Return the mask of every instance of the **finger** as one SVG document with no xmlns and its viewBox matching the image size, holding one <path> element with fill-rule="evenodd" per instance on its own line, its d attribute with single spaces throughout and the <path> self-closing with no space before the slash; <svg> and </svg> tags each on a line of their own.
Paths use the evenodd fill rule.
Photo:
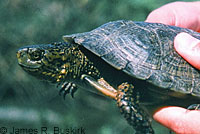
<svg viewBox="0 0 200 134">
<path fill-rule="evenodd" d="M 177 35 L 174 40 L 174 46 L 177 52 L 187 61 L 192 65 L 198 69 L 200 69 L 200 40 L 197 39 L 193 37 L 186 33 L 181 33 Z"/>
<path fill-rule="evenodd" d="M 166 5 L 165 5 L 157 9 L 156 9 L 153 11 L 148 15 L 146 20 L 145 20 L 146 22 L 155 23 L 162 23 L 168 25 L 175 25 L 175 21 L 176 21 L 175 15 L 173 11 L 172 12 L 171 8 L 177 9 L 176 8 L 169 6 L 172 4 L 168 4 Z"/>
<path fill-rule="evenodd" d="M 200 111 L 196 110 L 190 110 L 192 111 L 179 107 L 164 107 L 155 112 L 153 116 L 154 119 L 163 125 L 167 127 L 178 134 L 196 134 L 200 132 L 200 128 L 199 126 L 200 122 L 199 117 L 200 119 Z"/>
<path fill-rule="evenodd" d="M 180 27 L 187 28 L 191 29 L 195 31 L 200 31 L 200 20 L 199 13 L 200 15 L 200 10 L 199 5 L 200 7 L 200 2 L 196 1 L 198 2 L 175 2 L 167 4 L 151 12 L 148 16 L 146 20 L 146 22 L 159 23 L 167 24 L 168 25 L 172 25 Z"/>
</svg>

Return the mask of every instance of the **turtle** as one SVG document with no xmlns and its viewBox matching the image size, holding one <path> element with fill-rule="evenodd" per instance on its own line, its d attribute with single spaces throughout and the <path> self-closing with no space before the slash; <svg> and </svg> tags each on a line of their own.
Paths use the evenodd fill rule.
<svg viewBox="0 0 200 134">
<path fill-rule="evenodd" d="M 173 40 L 178 33 L 184 32 L 188 33 L 194 37 L 200 39 L 200 34 L 189 29 L 157 23 L 151 23 L 139 21 L 125 20 L 118 20 L 106 23 L 88 32 L 79 33 L 63 36 L 64 41 L 45 44 L 31 45 L 20 48 L 17 52 L 17 57 L 19 65 L 28 73 L 39 78 L 61 85 L 60 93 L 64 97 L 69 93 L 73 97 L 75 92 L 79 88 L 89 89 L 93 91 L 98 91 L 104 95 L 109 97 L 115 100 L 122 114 L 128 122 L 135 130 L 137 134 L 153 134 L 154 131 L 151 125 L 150 111 L 152 111 L 156 108 L 162 106 L 170 105 L 186 107 L 190 109 L 199 109 L 200 93 L 200 71 L 194 68 L 181 57 L 175 50 L 173 46 Z"/>
</svg>

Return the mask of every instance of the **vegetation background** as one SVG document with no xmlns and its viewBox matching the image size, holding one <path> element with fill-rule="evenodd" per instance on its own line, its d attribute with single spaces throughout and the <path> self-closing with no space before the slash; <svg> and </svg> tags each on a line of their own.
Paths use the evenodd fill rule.
<svg viewBox="0 0 200 134">
<path fill-rule="evenodd" d="M 68 95 L 64 101 L 58 94 L 58 90 L 55 85 L 42 81 L 38 80 L 27 74 L 18 66 L 16 56 L 16 50 L 20 47 L 31 44 L 36 44 L 49 43 L 62 40 L 62 35 L 89 31 L 107 22 L 117 20 L 124 19 L 138 21 L 144 21 L 148 14 L 155 9 L 174 0 L 163 1 L 159 0 L 1 0 L 0 3 L 0 132 L 2 127 L 7 127 L 8 131 L 12 131 L 12 127 L 18 128 L 39 129 L 42 127 L 48 127 L 50 133 L 53 133 L 53 127 L 68 128 L 85 128 L 85 134 L 129 134 L 133 133 L 133 129 L 129 126 L 125 120 L 120 114 L 115 102 L 105 97 L 90 93 L 90 92 L 80 90 L 75 94 L 75 98 L 73 99 Z M 170 131 L 154 123 L 156 133 L 168 134 Z"/>
</svg>

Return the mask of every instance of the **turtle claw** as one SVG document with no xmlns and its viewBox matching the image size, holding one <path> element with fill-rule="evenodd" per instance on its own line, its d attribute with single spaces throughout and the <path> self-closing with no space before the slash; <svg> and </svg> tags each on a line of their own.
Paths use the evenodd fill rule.
<svg viewBox="0 0 200 134">
<path fill-rule="evenodd" d="M 74 94 L 77 90 L 77 87 L 75 86 L 74 85 L 70 91 L 72 98 L 74 98 Z"/>
<path fill-rule="evenodd" d="M 191 105 L 186 109 L 191 110 L 200 110 L 200 104 L 193 104 Z"/>
<path fill-rule="evenodd" d="M 72 97 L 73 98 L 74 98 L 74 94 L 77 90 L 77 87 L 74 83 L 70 82 L 64 82 L 62 85 L 60 90 L 59 93 L 60 97 L 63 93 L 63 99 L 65 100 L 66 95 L 70 93 Z"/>
</svg>

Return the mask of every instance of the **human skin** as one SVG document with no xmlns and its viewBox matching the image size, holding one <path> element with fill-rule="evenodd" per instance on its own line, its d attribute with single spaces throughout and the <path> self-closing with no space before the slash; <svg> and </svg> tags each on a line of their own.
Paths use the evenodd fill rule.
<svg viewBox="0 0 200 134">
<path fill-rule="evenodd" d="M 169 25 L 172 25 L 191 29 L 197 32 L 200 32 L 200 1 L 196 1 L 198 2 L 178 2 L 170 3 L 159 8 L 151 12 L 148 16 L 146 20 L 146 22 L 150 22 L 161 23 Z M 154 113 L 153 118 L 160 123 L 173 131 L 178 134 L 200 134 L 200 111 L 198 110 L 188 110 L 184 108 L 172 106 L 167 106 L 169 107 L 163 107 L 159 109 Z M 188 34 L 184 33 L 180 33 L 175 37 L 174 42 L 174 46 L 176 51 L 187 61 L 192 65 L 198 69 L 200 70 L 200 40 L 194 38 Z"/>
</svg>

